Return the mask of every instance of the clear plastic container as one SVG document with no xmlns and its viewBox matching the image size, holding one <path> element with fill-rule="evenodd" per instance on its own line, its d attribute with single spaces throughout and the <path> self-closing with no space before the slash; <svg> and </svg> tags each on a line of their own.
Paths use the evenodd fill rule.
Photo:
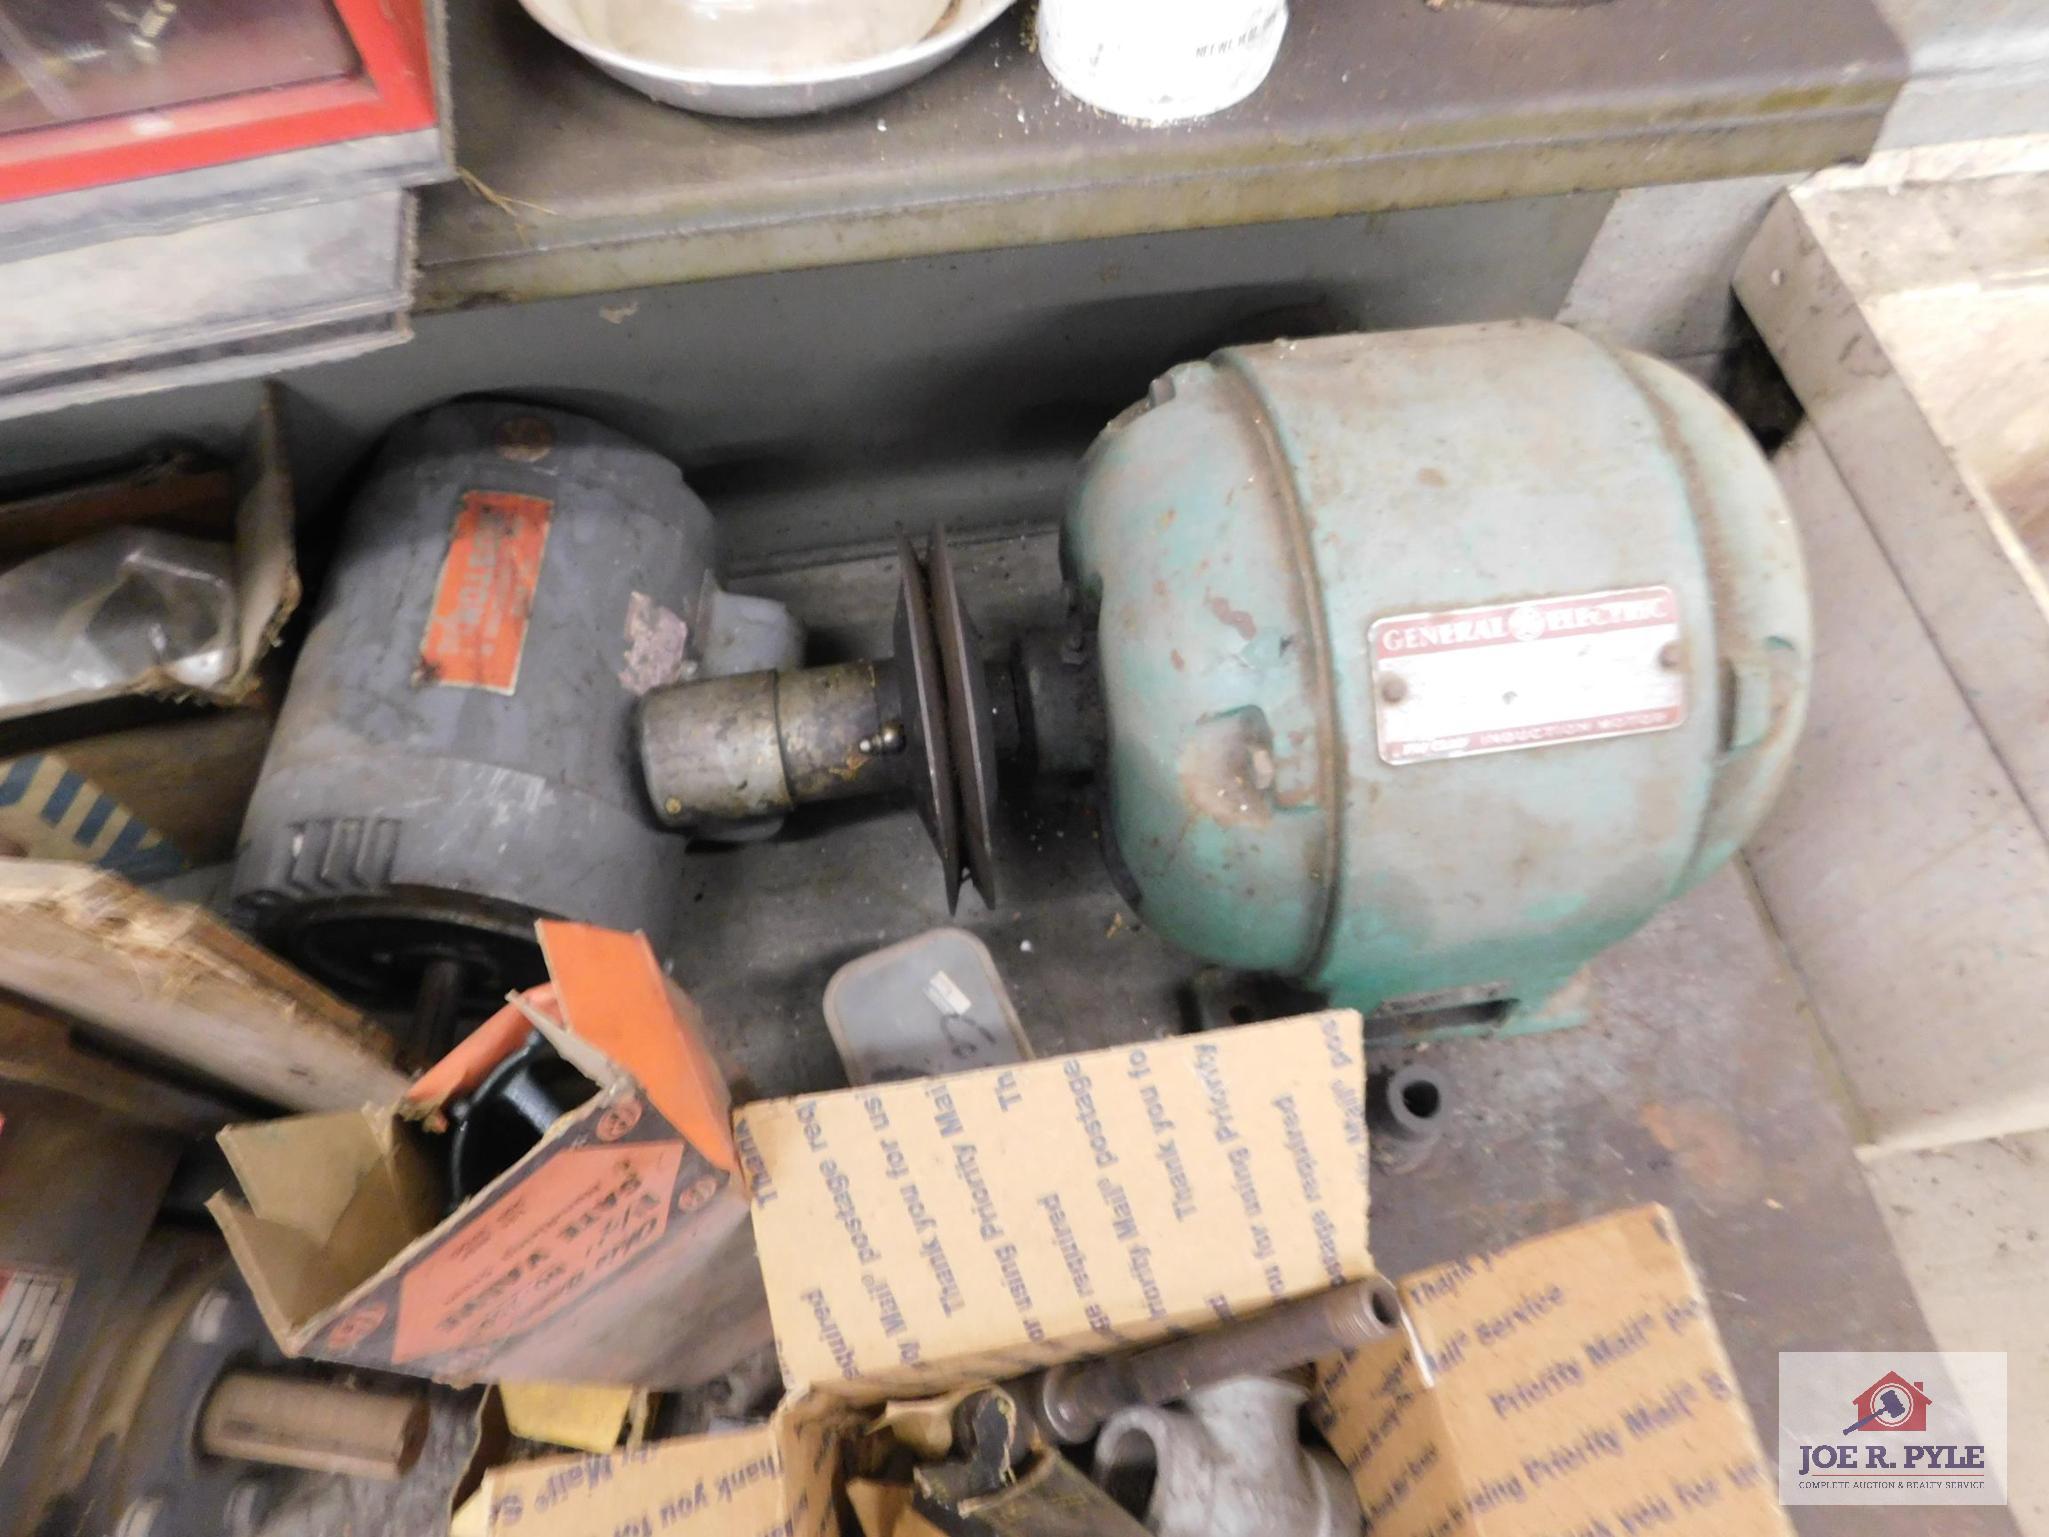
<svg viewBox="0 0 2049 1537">
<path fill-rule="evenodd" d="M 697 70 L 761 74 L 800 73 L 817 68 L 862 63 L 916 43 L 928 35 L 950 8 L 950 0 L 574 0 L 577 15 L 593 43 L 653 63 Z"/>
</svg>

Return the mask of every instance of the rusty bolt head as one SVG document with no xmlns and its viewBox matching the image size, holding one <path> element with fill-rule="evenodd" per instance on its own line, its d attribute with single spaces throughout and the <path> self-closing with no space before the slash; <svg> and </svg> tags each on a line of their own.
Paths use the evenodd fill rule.
<svg viewBox="0 0 2049 1537">
<path fill-rule="evenodd" d="M 1681 661 L 1681 648 L 1677 641 L 1665 643 L 1658 655 L 1658 665 L 1666 671 L 1677 670 Z"/>
<path fill-rule="evenodd" d="M 522 415 L 505 418 L 498 423 L 494 435 L 496 451 L 503 458 L 518 463 L 534 463 L 545 457 L 553 449 L 555 438 L 554 431 L 548 422 L 538 416 Z"/>
<path fill-rule="evenodd" d="M 1405 679 L 1397 675 L 1386 676 L 1380 686 L 1380 697 L 1386 703 L 1392 705 L 1401 703 L 1408 695 L 1408 686 Z"/>
</svg>

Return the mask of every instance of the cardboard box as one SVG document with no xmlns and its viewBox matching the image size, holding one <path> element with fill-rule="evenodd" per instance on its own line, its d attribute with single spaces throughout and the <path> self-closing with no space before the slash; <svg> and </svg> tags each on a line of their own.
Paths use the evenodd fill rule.
<svg viewBox="0 0 2049 1537">
<path fill-rule="evenodd" d="M 1670 1212 L 1644 1206 L 1406 1278 L 1400 1284 L 1414 1341 L 1395 1339 L 1323 1368 L 1313 1415 L 1351 1472 L 1374 1537 L 1637 1537 L 1791 1537 L 1747 1408 Z"/>
<path fill-rule="evenodd" d="M 232 1127 L 219 1135 L 248 1203 L 220 1194 L 209 1205 L 280 1346 L 290 1354 L 457 1382 L 520 1380 L 684 1387 L 716 1375 L 768 1341 L 768 1322 L 731 1132 L 726 1087 L 710 1056 L 694 1004 L 667 980 L 644 937 L 550 921 L 537 926 L 553 983 L 473 1034 L 396 1105 Z M 565 1117 L 512 1169 L 447 1217 L 442 1151 L 418 1126 L 525 1040 L 530 1022 L 600 1088 L 593 1098 Z"/>
<path fill-rule="evenodd" d="M 488 1471 L 473 1505 L 483 1513 L 481 1531 L 491 1537 L 754 1537 L 831 1537 L 838 1529 L 834 1508 L 841 1410 L 815 1401 L 786 1403 L 767 1424 L 733 1432 L 672 1440 L 600 1457 L 549 1458 Z"/>
<path fill-rule="evenodd" d="M 23 734 L 0 727 L 0 856 L 82 862 L 143 883 L 230 859 L 274 724 L 271 707 L 255 704 L 230 709 L 183 710 L 149 724 L 17 744 L 9 738 Z M 70 722 L 71 712 L 37 721 Z"/>
<path fill-rule="evenodd" d="M 826 1536 L 838 1530 L 832 1500 L 837 1448 L 867 1403 L 992 1379 L 1196 1327 L 1369 1271 L 1359 1016 L 1337 1013 L 986 1071 L 748 1106 L 736 1116 L 736 1142 L 753 1193 L 755 1230 L 792 1396 L 768 1427 L 670 1442 L 602 1458 L 555 1458 L 491 1471 L 483 1486 L 478 1537 Z M 1787 1537 L 1788 1530 L 1725 1354 L 1668 1212 L 1644 1207 L 1411 1277 L 1401 1284 L 1415 1332 L 1322 1369 L 1316 1415 L 1352 1472 L 1377 1537 L 1627 1537 L 1639 1533 Z"/>
<path fill-rule="evenodd" d="M 1370 1274 L 1362 1020 L 1348 1010 L 975 1072 L 750 1105 L 736 1116 L 736 1138 L 753 1198 L 755 1232 L 787 1383 L 856 1402 L 920 1395 L 1156 1339 Z"/>
<path fill-rule="evenodd" d="M 819 1537 L 839 1530 L 832 1506 L 837 1447 L 859 1404 L 970 1384 L 1195 1328 L 1369 1273 L 1362 1024 L 1356 1012 L 1333 1013 L 996 1069 L 749 1105 L 735 1116 L 736 1140 L 753 1196 L 755 1231 L 791 1395 L 769 1426 L 730 1435 L 681 1439 L 603 1458 L 556 1458 L 492 1470 L 478 1496 L 488 1537 L 601 1537 L 695 1531 L 725 1537 Z"/>
</svg>

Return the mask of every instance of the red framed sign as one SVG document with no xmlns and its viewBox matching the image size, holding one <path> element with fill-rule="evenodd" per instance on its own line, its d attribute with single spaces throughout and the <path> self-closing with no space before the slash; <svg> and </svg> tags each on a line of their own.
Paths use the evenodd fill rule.
<svg viewBox="0 0 2049 1537">
<path fill-rule="evenodd" d="M 0 0 L 0 203 L 222 164 L 312 146 L 432 127 L 437 115 L 424 0 L 102 0 Z"/>
</svg>

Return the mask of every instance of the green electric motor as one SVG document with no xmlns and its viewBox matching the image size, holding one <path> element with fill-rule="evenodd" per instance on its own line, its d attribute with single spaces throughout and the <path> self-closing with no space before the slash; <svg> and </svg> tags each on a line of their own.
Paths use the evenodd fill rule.
<svg viewBox="0 0 2049 1537">
<path fill-rule="evenodd" d="M 1217 965 L 1293 978 L 1345 1005 L 1402 1014 L 1454 1008 L 1502 1030 L 1558 1023 L 1553 999 L 1583 965 L 1728 859 L 1768 809 L 1797 740 L 1809 685 L 1812 629 L 1800 551 L 1788 509 L 1761 451 L 1719 400 L 1671 368 L 1547 323 L 1520 323 L 1271 343 L 1175 369 L 1106 430 L 1090 454 L 1064 527 L 1063 559 L 1084 605 L 1096 607 L 1105 740 L 1101 749 L 1112 863 L 1151 927 Z"/>
</svg>

